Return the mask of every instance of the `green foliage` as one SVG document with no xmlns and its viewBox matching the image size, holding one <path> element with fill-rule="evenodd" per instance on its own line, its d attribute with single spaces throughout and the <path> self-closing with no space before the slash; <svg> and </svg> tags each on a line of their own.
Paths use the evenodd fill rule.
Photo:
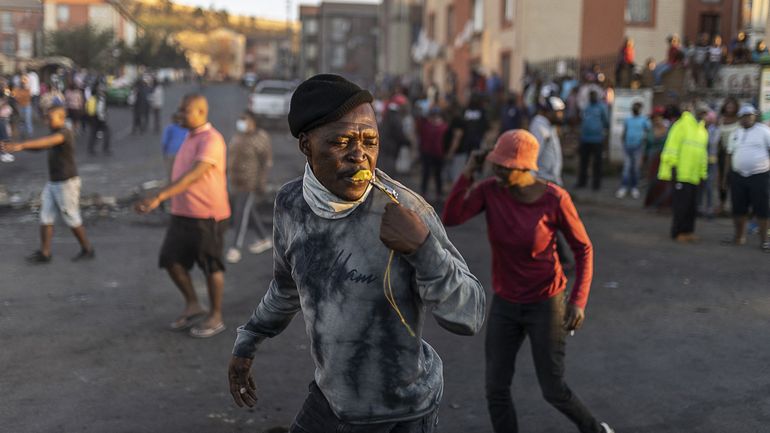
<svg viewBox="0 0 770 433">
<path fill-rule="evenodd" d="M 135 45 L 130 51 L 129 58 L 129 62 L 133 64 L 146 66 L 154 68 L 186 68 L 190 66 L 183 50 L 177 45 L 171 42 L 169 37 L 157 33 L 145 32 L 145 34 L 137 39 Z"/>
<path fill-rule="evenodd" d="M 89 25 L 72 29 L 50 32 L 47 36 L 47 55 L 66 56 L 71 59 L 79 66 L 100 71 L 107 71 L 119 66 L 127 64 L 143 65 L 153 68 L 188 68 L 189 64 L 183 50 L 177 45 L 171 42 L 167 36 L 148 31 L 137 38 L 133 47 L 127 47 L 123 41 L 115 41 L 112 31 L 106 30 L 99 30 Z"/>
<path fill-rule="evenodd" d="M 78 65 L 86 68 L 104 71 L 114 66 L 116 60 L 113 56 L 114 40 L 114 33 L 110 30 L 100 30 L 89 24 L 79 27 L 48 32 L 46 39 L 46 55 L 63 56 L 71 59 Z"/>
</svg>

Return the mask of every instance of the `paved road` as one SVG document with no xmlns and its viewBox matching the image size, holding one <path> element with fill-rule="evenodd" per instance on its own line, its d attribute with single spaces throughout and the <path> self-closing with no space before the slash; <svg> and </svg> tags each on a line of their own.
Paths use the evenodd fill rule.
<svg viewBox="0 0 770 433">
<path fill-rule="evenodd" d="M 101 215 L 91 215 L 87 227 L 97 249 L 96 261 L 74 265 L 66 259 L 78 249 L 65 229 L 57 229 L 53 263 L 45 267 L 25 266 L 22 257 L 36 246 L 36 220 L 27 211 L 0 214 L 0 274 L 4 276 L 0 292 L 0 432 L 261 432 L 272 426 L 288 424 L 300 406 L 313 372 L 303 320 L 298 316 L 280 337 L 267 341 L 258 353 L 254 368 L 261 399 L 256 409 L 239 409 L 231 403 L 226 384 L 226 367 L 236 327 L 245 320 L 264 292 L 271 275 L 271 256 L 249 256 L 228 271 L 224 308 L 228 332 L 203 342 L 164 329 L 180 308 L 180 298 L 163 272 L 156 268 L 157 252 L 165 229 L 163 216 L 140 217 L 120 209 Z M 612 423 L 619 432 L 720 432 L 743 433 L 767 432 L 770 421 L 770 377 L 766 332 L 770 324 L 769 259 L 752 247 L 730 248 L 717 245 L 731 227 L 726 219 L 699 223 L 702 244 L 690 247 L 672 244 L 666 237 L 669 219 L 631 208 L 585 203 L 578 205 L 597 250 L 596 272 L 584 329 L 568 341 L 568 378 L 571 385 L 597 416 Z M 490 432 L 483 395 L 483 336 L 471 338 L 450 335 L 429 319 L 425 336 L 443 358 L 446 386 L 441 413 L 441 433 Z M 114 159 L 80 157 L 81 168 L 92 162 L 100 168 L 84 174 L 85 190 L 119 193 L 162 172 L 154 137 L 128 137 L 118 145 Z M 519 356 L 515 390 L 522 431 L 553 433 L 574 430 L 566 420 L 541 399 L 527 346 Z M 490 261 L 483 220 L 478 219 L 448 232 L 486 288 L 490 287 Z M 214 125 L 228 138 L 245 96 L 233 85 L 207 88 L 212 100 Z M 277 184 L 300 174 L 303 165 L 295 144 L 283 131 L 274 131 L 276 165 L 272 181 Z M 196 273 L 196 288 L 204 295 L 203 279 Z M 44 162 L 38 155 L 30 155 L 29 166 Z M 41 183 L 44 178 L 25 173 L 31 181 Z M 116 179 L 116 173 L 132 180 Z"/>
</svg>

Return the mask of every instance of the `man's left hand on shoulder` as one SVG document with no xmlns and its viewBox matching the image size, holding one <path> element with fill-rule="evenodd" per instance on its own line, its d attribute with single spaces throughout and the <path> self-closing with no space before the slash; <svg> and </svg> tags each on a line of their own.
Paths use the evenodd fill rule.
<svg viewBox="0 0 770 433">
<path fill-rule="evenodd" d="M 382 218 L 380 232 L 380 238 L 384 245 L 397 252 L 404 254 L 409 254 L 413 253 L 423 244 L 430 234 L 430 230 L 417 213 L 401 205 L 390 203 L 386 205 L 384 214 Z"/>
</svg>

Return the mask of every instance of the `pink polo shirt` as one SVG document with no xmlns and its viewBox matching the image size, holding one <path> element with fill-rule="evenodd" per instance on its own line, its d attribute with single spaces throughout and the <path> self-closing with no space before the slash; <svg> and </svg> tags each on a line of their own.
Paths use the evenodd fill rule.
<svg viewBox="0 0 770 433">
<path fill-rule="evenodd" d="M 175 157 L 172 173 L 172 181 L 175 181 L 191 170 L 196 163 L 200 161 L 214 165 L 214 168 L 208 171 L 198 180 L 189 186 L 187 190 L 171 198 L 171 214 L 179 216 L 202 219 L 213 219 L 220 221 L 230 217 L 231 212 L 228 197 L 226 175 L 226 144 L 221 134 L 208 123 L 190 131 Z"/>
</svg>

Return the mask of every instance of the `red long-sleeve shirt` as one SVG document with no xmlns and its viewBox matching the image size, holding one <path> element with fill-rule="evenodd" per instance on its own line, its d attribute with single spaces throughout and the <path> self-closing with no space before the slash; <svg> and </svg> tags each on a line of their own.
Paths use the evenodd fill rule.
<svg viewBox="0 0 770 433">
<path fill-rule="evenodd" d="M 493 291 L 500 297 L 514 303 L 530 303 L 542 301 L 561 293 L 566 287 L 567 280 L 557 256 L 556 247 L 556 231 L 562 231 L 576 257 L 575 284 L 569 300 L 571 304 L 584 308 L 587 302 L 593 273 L 593 251 L 591 242 L 568 193 L 559 186 L 549 183 L 543 196 L 532 203 L 524 203 L 517 200 L 493 178 L 485 180 L 473 186 L 468 178 L 461 176 L 456 183 L 446 203 L 442 219 L 446 226 L 458 225 L 485 211 L 489 239 L 492 249 L 492 267 Z"/>
</svg>

